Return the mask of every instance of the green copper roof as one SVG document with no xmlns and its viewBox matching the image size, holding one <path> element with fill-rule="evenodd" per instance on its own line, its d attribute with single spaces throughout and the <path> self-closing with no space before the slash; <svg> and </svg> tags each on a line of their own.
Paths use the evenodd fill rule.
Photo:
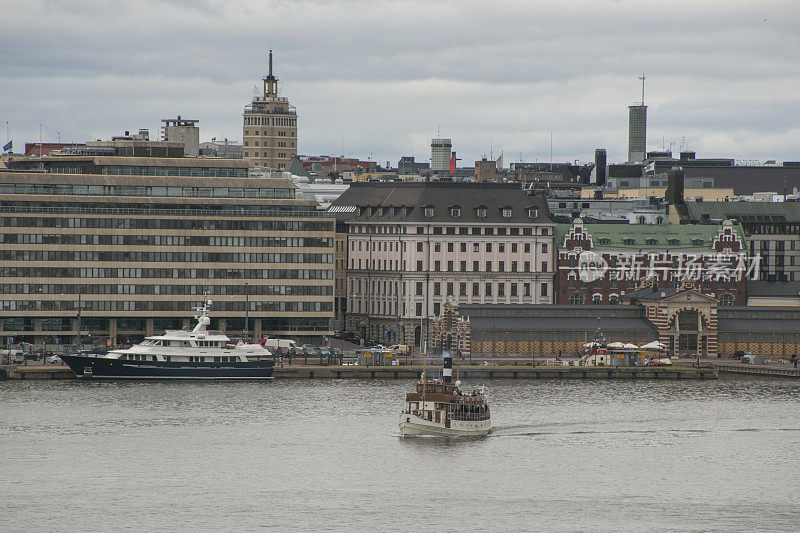
<svg viewBox="0 0 800 533">
<path fill-rule="evenodd" d="M 584 223 L 583 226 L 592 238 L 593 249 L 607 249 L 692 250 L 710 249 L 714 238 L 720 231 L 723 226 L 714 224 L 672 225 L 637 224 L 600 224 Z M 573 225 L 564 223 L 555 225 L 556 247 L 562 248 L 564 243 L 564 236 L 569 232 Z M 734 224 L 733 229 L 741 239 L 744 234 L 740 224 Z"/>
</svg>

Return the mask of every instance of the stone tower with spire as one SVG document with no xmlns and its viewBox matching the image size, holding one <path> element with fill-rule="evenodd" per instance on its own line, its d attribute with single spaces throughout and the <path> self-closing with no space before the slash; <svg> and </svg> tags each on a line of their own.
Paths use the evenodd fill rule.
<svg viewBox="0 0 800 533">
<path fill-rule="evenodd" d="M 283 170 L 297 153 L 297 113 L 286 97 L 279 96 L 278 79 L 273 73 L 273 61 L 272 50 L 269 50 L 268 73 L 263 79 L 263 91 L 253 97 L 252 102 L 245 107 L 243 115 L 243 157 L 255 167 L 261 167 L 275 171 Z"/>
</svg>

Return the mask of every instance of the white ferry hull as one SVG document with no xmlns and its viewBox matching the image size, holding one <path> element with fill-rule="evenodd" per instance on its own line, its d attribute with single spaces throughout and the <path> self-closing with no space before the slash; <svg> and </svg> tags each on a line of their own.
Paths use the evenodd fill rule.
<svg viewBox="0 0 800 533">
<path fill-rule="evenodd" d="M 433 421 L 428 421 L 417 416 L 402 412 L 399 425 L 403 436 L 425 435 L 436 436 L 483 436 L 488 434 L 491 429 L 491 420 L 475 421 L 462 421 L 450 420 L 450 427 L 446 427 L 444 422 L 437 423 Z"/>
</svg>

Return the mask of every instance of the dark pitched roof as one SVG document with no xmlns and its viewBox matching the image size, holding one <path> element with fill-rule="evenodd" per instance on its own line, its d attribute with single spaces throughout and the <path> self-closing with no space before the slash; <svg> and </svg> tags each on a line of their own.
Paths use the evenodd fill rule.
<svg viewBox="0 0 800 533">
<path fill-rule="evenodd" d="M 545 198 L 538 196 L 529 197 L 515 183 L 407 182 L 385 183 L 353 183 L 350 188 L 331 204 L 330 212 L 353 211 L 350 221 L 435 223 L 444 224 L 465 224 L 484 223 L 497 224 L 552 223 Z M 511 218 L 502 217 L 503 208 L 511 208 Z M 425 216 L 425 207 L 433 208 L 433 217 Z M 485 217 L 479 216 L 478 208 L 485 208 Z M 461 208 L 457 216 L 450 209 Z M 535 217 L 528 216 L 531 209 L 535 211 Z"/>
<path fill-rule="evenodd" d="M 691 220 L 701 220 L 704 215 L 713 220 L 735 219 L 741 223 L 782 223 L 789 222 L 796 223 L 800 222 L 800 202 L 734 202 L 704 201 L 702 202 L 687 202 L 688 215 Z"/>
<path fill-rule="evenodd" d="M 684 167 L 685 178 L 713 178 L 715 188 L 732 188 L 735 195 L 751 194 L 757 192 L 771 192 L 782 193 L 785 187 L 789 193 L 793 187 L 800 187 L 800 168 L 788 167 L 755 167 L 737 166 L 729 167 Z"/>
<path fill-rule="evenodd" d="M 800 281 L 776 282 L 757 280 L 747 280 L 747 292 L 749 297 L 798 297 L 800 294 Z"/>
</svg>

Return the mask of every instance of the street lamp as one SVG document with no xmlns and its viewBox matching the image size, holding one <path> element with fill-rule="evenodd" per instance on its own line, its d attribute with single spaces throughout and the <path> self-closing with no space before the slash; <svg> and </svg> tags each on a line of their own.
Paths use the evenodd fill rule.
<svg viewBox="0 0 800 533">
<path fill-rule="evenodd" d="M 249 286 L 247 282 L 245 282 L 245 298 L 246 296 L 245 314 L 244 338 L 245 343 L 249 342 L 248 336 L 249 316 Z"/>
<path fill-rule="evenodd" d="M 82 325 L 82 313 L 81 315 L 82 303 L 81 299 L 82 293 L 82 289 L 81 285 L 77 285 L 78 306 L 77 313 L 78 322 L 77 327 L 77 351 L 80 351 L 81 343 L 81 335 Z"/>
</svg>

